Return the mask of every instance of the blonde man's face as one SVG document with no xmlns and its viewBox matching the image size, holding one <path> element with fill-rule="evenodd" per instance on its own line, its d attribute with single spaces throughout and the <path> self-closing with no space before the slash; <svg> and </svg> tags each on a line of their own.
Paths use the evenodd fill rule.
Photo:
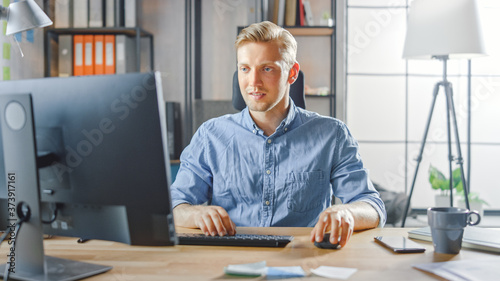
<svg viewBox="0 0 500 281">
<path fill-rule="evenodd" d="M 274 42 L 250 42 L 239 47 L 237 51 L 238 69 L 238 77 L 240 89 L 244 100 L 251 112 L 266 112 L 274 110 L 280 111 L 285 110 L 288 100 L 288 68 L 285 64 L 281 55 L 278 43 Z"/>
</svg>

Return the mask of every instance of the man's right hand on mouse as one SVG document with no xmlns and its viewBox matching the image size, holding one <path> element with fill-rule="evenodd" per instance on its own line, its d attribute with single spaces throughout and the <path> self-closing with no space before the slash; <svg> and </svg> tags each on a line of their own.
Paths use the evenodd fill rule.
<svg viewBox="0 0 500 281">
<path fill-rule="evenodd" d="M 311 242 L 322 242 L 324 236 L 326 232 L 330 232 L 330 244 L 340 244 L 341 247 L 344 247 L 350 238 L 353 232 L 354 228 L 354 219 L 352 213 L 348 209 L 343 206 L 336 205 L 329 208 L 320 214 L 319 219 L 317 223 L 311 232 Z"/>
</svg>

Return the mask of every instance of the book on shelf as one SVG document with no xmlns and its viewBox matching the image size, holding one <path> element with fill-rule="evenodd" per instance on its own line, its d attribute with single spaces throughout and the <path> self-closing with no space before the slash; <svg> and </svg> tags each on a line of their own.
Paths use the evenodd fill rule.
<svg viewBox="0 0 500 281">
<path fill-rule="evenodd" d="M 124 0 L 116 0 L 115 3 L 115 26 L 118 27 L 123 27 L 125 26 L 124 21 Z"/>
<path fill-rule="evenodd" d="M 76 28 L 87 28 L 88 26 L 88 14 L 89 10 L 88 3 L 87 1 L 75 0 L 77 1 L 73 1 L 73 27 Z M 58 15 L 56 13 L 56 19 Z"/>
<path fill-rule="evenodd" d="M 54 27 L 57 28 L 69 28 L 73 26 L 73 1 L 71 0 L 56 0 L 54 3 Z"/>
<path fill-rule="evenodd" d="M 74 35 L 73 38 L 73 75 L 76 76 L 84 75 L 84 70 L 83 63 L 84 57 L 83 44 L 83 35 Z"/>
<path fill-rule="evenodd" d="M 116 0 L 105 0 L 105 16 L 104 18 L 105 22 L 104 26 L 107 27 L 115 27 L 115 17 L 116 13 L 115 4 Z"/>
<path fill-rule="evenodd" d="M 104 69 L 104 73 L 107 74 L 113 74 L 116 72 L 115 57 L 115 35 L 104 35 L 105 49 L 105 56 L 104 60 L 105 62 Z"/>
<path fill-rule="evenodd" d="M 95 36 L 94 34 L 94 58 L 93 62 L 94 66 L 94 74 L 96 75 L 100 75 L 105 73 L 104 70 L 104 61 L 105 57 L 104 44 L 104 35 L 100 34 L 96 34 Z"/>
<path fill-rule="evenodd" d="M 95 61 L 94 54 L 94 35 L 83 35 L 84 51 L 83 62 L 84 60 L 84 75 L 93 75 L 94 73 L 94 59 Z"/>
<path fill-rule="evenodd" d="M 137 65 L 135 56 L 136 52 L 136 46 L 135 41 L 131 38 L 125 35 L 116 35 L 115 38 L 116 58 L 115 62 L 116 66 L 116 72 L 117 74 L 137 71 Z"/>
<path fill-rule="evenodd" d="M 89 6 L 89 21 L 88 26 L 91 27 L 103 27 L 104 25 L 104 17 L 103 13 L 104 11 L 103 0 L 89 0 L 88 4 Z"/>
<path fill-rule="evenodd" d="M 305 14 L 304 9 L 303 0 L 297 0 L 297 10 L 296 21 L 295 25 L 298 26 L 304 26 L 305 24 Z"/>
<path fill-rule="evenodd" d="M 285 22 L 285 8 L 286 0 L 274 0 L 274 5 L 273 22 L 278 25 L 283 26 Z"/>
<path fill-rule="evenodd" d="M 462 244 L 462 248 L 467 248 L 498 253 L 500 253 L 500 229 L 489 228 L 475 227 L 471 227 L 469 226 L 464 229 Z M 430 227 L 424 227 L 417 229 L 411 230 L 407 233 L 409 238 L 417 239 L 427 241 L 432 241 L 432 237 Z"/>
<path fill-rule="evenodd" d="M 288 26 L 293 26 L 296 24 L 297 8 L 297 0 L 286 0 L 285 15 L 285 25 Z"/>
<path fill-rule="evenodd" d="M 309 0 L 302 0 L 303 2 L 305 17 L 305 22 L 307 26 L 314 26 L 314 22 L 313 17 L 311 5 Z"/>
<path fill-rule="evenodd" d="M 124 13 L 124 26 L 130 28 L 134 28 L 137 26 L 139 26 L 138 21 L 138 17 L 141 13 L 141 4 L 140 0 L 122 0 L 124 1 L 123 5 Z"/>
<path fill-rule="evenodd" d="M 73 39 L 72 35 L 59 35 L 58 54 L 58 77 L 68 77 L 73 75 Z"/>
</svg>

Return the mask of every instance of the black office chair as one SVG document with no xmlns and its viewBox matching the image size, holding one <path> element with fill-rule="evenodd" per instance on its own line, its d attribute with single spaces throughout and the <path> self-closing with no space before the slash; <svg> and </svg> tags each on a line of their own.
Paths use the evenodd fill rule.
<svg viewBox="0 0 500 281">
<path fill-rule="evenodd" d="M 299 71 L 298 77 L 294 83 L 290 85 L 290 90 L 289 94 L 292 100 L 294 101 L 295 105 L 304 109 L 305 109 L 305 102 L 304 79 L 304 75 L 302 71 Z M 246 105 L 242 96 L 239 85 L 238 80 L 238 71 L 236 71 L 233 76 L 233 88 L 232 103 L 234 108 L 240 111 L 244 109 Z"/>
</svg>

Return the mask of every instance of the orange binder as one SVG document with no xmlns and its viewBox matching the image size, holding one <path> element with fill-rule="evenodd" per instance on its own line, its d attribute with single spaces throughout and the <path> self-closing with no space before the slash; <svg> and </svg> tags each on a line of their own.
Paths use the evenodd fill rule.
<svg viewBox="0 0 500 281">
<path fill-rule="evenodd" d="M 103 74 L 104 74 L 104 56 L 105 58 L 104 51 L 104 35 L 94 35 L 94 62 L 93 60 L 94 66 L 94 74 L 98 75 Z"/>
<path fill-rule="evenodd" d="M 107 74 L 114 74 L 116 66 L 115 65 L 115 35 L 104 35 L 104 66 L 104 73 Z"/>
<path fill-rule="evenodd" d="M 84 75 L 93 75 L 94 73 L 94 51 L 93 53 L 94 45 L 94 35 L 83 35 L 84 47 L 84 57 L 83 55 L 84 61 Z"/>
<path fill-rule="evenodd" d="M 83 65 L 84 59 L 83 35 L 74 35 L 73 38 L 73 49 L 74 47 L 73 54 L 74 58 L 73 67 L 73 75 L 75 76 L 84 75 L 84 69 Z"/>
</svg>

